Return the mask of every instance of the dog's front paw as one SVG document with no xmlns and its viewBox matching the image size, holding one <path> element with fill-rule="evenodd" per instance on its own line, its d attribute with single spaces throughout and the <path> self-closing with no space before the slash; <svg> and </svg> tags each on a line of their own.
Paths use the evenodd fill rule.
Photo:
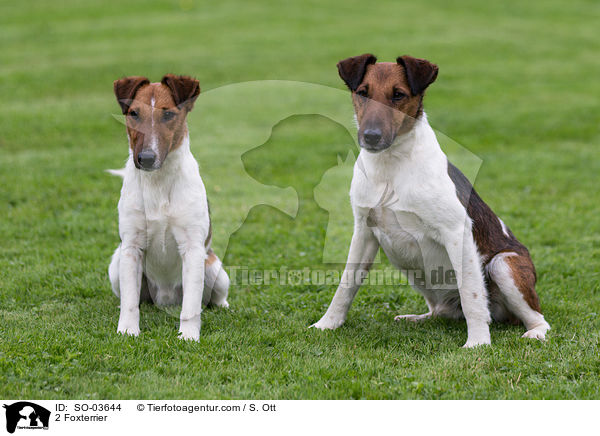
<svg viewBox="0 0 600 436">
<path fill-rule="evenodd" d="M 140 333 L 139 323 L 135 323 L 119 322 L 117 332 L 123 335 L 128 335 L 137 337 Z"/>
<path fill-rule="evenodd" d="M 485 345 L 490 345 L 491 343 L 491 339 L 489 338 L 483 338 L 481 339 L 468 339 L 466 343 L 461 347 L 464 348 L 472 348 Z"/>
<path fill-rule="evenodd" d="M 185 340 L 189 340 L 198 342 L 200 335 L 200 323 L 196 320 L 185 320 L 187 321 L 182 320 L 180 323 L 179 335 L 179 339 Z"/>
<path fill-rule="evenodd" d="M 179 334 L 178 338 L 182 340 L 188 340 L 196 342 L 199 342 L 199 329 L 198 331 L 192 332 L 186 332 L 180 331 Z"/>
<path fill-rule="evenodd" d="M 346 321 L 342 318 L 338 318 L 330 316 L 325 315 L 316 323 L 310 326 L 310 328 L 316 328 L 322 330 L 334 330 L 338 328 Z"/>
</svg>

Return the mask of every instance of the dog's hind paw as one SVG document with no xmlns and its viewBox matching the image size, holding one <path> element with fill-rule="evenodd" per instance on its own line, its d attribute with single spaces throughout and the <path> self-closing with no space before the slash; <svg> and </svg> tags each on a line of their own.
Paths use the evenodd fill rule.
<svg viewBox="0 0 600 436">
<path fill-rule="evenodd" d="M 399 315 L 394 318 L 394 320 L 398 322 L 401 321 L 406 320 L 414 322 L 419 322 L 428 319 L 432 317 L 432 312 L 427 312 L 429 313 L 421 314 L 422 315 L 411 314 Z"/>
<path fill-rule="evenodd" d="M 545 334 L 550 328 L 549 324 L 542 319 L 542 321 L 530 329 L 522 335 L 522 338 L 536 339 L 541 341 L 545 341 Z M 530 327 L 532 326 L 527 326 Z"/>
<path fill-rule="evenodd" d="M 526 332 L 522 335 L 522 338 L 526 338 L 535 339 L 542 341 L 545 341 L 545 335 L 544 333 L 534 329 L 533 329 Z"/>
<path fill-rule="evenodd" d="M 522 335 L 522 338 L 526 338 L 535 339 L 542 341 L 545 341 L 545 329 L 541 329 L 536 328 L 529 330 Z"/>
<path fill-rule="evenodd" d="M 217 303 L 211 302 L 210 305 L 217 308 L 228 308 L 230 307 L 229 303 L 225 300 L 223 300 Z"/>
</svg>

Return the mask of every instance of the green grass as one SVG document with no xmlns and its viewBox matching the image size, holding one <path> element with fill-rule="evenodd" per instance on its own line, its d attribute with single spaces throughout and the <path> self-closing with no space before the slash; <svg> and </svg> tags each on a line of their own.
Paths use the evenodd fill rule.
<svg viewBox="0 0 600 436">
<path fill-rule="evenodd" d="M 486 2 L 363 2 L 355 1 L 287 3 L 219 1 L 203 7 L 199 1 L 0 2 L 0 398 L 80 398 L 471 399 L 600 399 L 600 235 L 598 176 L 600 169 L 598 24 L 600 5 L 592 1 Z M 329 205 L 316 188 L 322 174 L 352 151 L 351 106 L 334 66 L 339 59 L 369 51 L 388 61 L 404 53 L 430 59 L 440 66 L 439 80 L 428 91 L 426 106 L 431 125 L 482 160 L 475 188 L 530 249 L 538 271 L 538 292 L 551 330 L 545 343 L 521 340 L 522 328 L 493 324 L 492 346 L 469 351 L 460 348 L 466 337 L 466 324 L 436 319 L 417 325 L 393 322 L 394 315 L 425 310 L 423 298 L 405 286 L 374 286 L 361 289 L 344 326 L 333 333 L 306 329 L 322 315 L 335 290 L 335 286 L 234 285 L 230 291 L 231 310 L 206 310 L 199 344 L 178 341 L 176 318 L 150 305 L 141 309 L 142 333 L 138 339 L 117 336 L 118 302 L 111 293 L 105 270 L 118 240 L 117 215 L 120 181 L 103 173 L 104 168 L 120 168 L 127 154 L 124 127 L 115 119 L 119 108 L 112 93 L 112 81 L 124 75 L 143 74 L 156 81 L 167 71 L 196 75 L 204 89 L 190 118 L 191 140 L 211 199 L 216 246 L 228 264 L 256 268 L 342 268 L 321 262 L 330 213 L 347 210 L 349 169 L 342 164 L 324 178 L 332 194 Z M 334 258 L 345 258 L 350 229 L 338 224 L 330 250 Z M 336 89 L 294 83 L 234 84 L 269 79 L 308 82 Z"/>
</svg>

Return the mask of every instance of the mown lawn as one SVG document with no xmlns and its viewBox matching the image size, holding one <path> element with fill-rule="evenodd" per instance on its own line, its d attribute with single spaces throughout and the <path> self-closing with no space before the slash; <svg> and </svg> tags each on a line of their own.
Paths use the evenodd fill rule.
<svg viewBox="0 0 600 436">
<path fill-rule="evenodd" d="M 593 1 L 480 2 L 475 0 L 418 2 L 279 2 L 119 1 L 0 2 L 0 398 L 76 398 L 471 399 L 600 399 L 600 248 L 599 141 L 600 4 Z M 126 140 L 111 82 L 124 75 L 145 75 L 156 81 L 169 71 L 199 77 L 203 91 L 190 118 L 191 140 L 211 199 L 216 247 L 228 265 L 252 269 L 339 270 L 343 265 L 323 262 L 324 252 L 337 263 L 345 258 L 349 238 L 347 193 L 354 146 L 350 102 L 334 66 L 339 59 L 371 51 L 386 61 L 406 53 L 432 60 L 440 66 L 440 77 L 427 93 L 426 108 L 431 125 L 481 161 L 475 188 L 531 250 L 538 272 L 538 289 L 545 314 L 552 327 L 545 344 L 521 339 L 522 327 L 492 325 L 493 346 L 472 350 L 460 349 L 466 337 L 466 324 L 436 319 L 417 325 L 393 322 L 394 315 L 424 311 L 425 301 L 407 286 L 365 286 L 359 293 L 344 327 L 331 333 L 306 328 L 324 313 L 336 286 L 300 283 L 293 285 L 236 283 L 230 291 L 231 310 L 206 310 L 199 344 L 178 341 L 176 316 L 144 304 L 139 339 L 117 336 L 118 302 L 111 293 L 105 270 L 118 241 L 117 212 L 120 182 L 103 171 L 121 166 L 127 155 Z M 378 269 L 390 268 L 384 257 Z"/>
</svg>

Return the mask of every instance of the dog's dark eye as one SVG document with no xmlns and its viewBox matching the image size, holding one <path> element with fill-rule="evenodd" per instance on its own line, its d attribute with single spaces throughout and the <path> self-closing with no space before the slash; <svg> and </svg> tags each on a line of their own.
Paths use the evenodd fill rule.
<svg viewBox="0 0 600 436">
<path fill-rule="evenodd" d="M 366 89 L 361 89 L 356 92 L 356 94 L 362 97 L 365 97 L 365 99 L 368 95 L 368 93 Z"/>
<path fill-rule="evenodd" d="M 170 111 L 164 111 L 162 115 L 163 122 L 164 121 L 168 121 L 172 120 L 175 116 L 176 115 L 174 112 Z"/>
<path fill-rule="evenodd" d="M 400 91 L 396 90 L 395 90 L 392 97 L 392 100 L 397 102 L 405 98 L 406 96 L 406 94 Z"/>
<path fill-rule="evenodd" d="M 137 120 L 139 119 L 139 113 L 137 111 L 133 110 L 132 109 L 129 113 L 129 115 L 132 119 Z"/>
</svg>

